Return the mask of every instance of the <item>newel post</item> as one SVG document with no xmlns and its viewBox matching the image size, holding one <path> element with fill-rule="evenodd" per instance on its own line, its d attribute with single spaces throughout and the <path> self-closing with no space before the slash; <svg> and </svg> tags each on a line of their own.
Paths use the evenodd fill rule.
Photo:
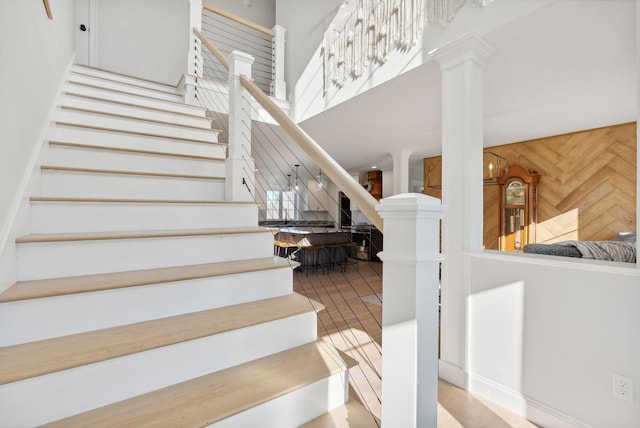
<svg viewBox="0 0 640 428">
<path fill-rule="evenodd" d="M 436 427 L 437 421 L 438 349 L 438 322 L 439 264 L 441 257 L 439 250 L 440 224 L 444 209 L 438 199 L 421 194 L 401 194 L 384 199 L 376 209 L 384 221 L 384 251 L 379 255 L 383 262 L 382 385 L 382 426 L 387 427 Z"/>
<path fill-rule="evenodd" d="M 272 40 L 272 72 L 271 95 L 278 99 L 286 99 L 285 65 L 285 36 L 286 28 L 277 25 L 272 28 L 275 34 Z"/>
<path fill-rule="evenodd" d="M 229 69 L 229 110 L 228 153 L 226 164 L 225 201 L 254 201 L 255 183 L 254 161 L 251 154 L 251 95 L 245 90 L 240 81 L 240 75 L 245 75 L 251 79 L 251 67 L 254 61 L 253 57 L 245 53 L 234 50 L 228 57 Z"/>
<path fill-rule="evenodd" d="M 197 95 L 197 91 L 193 80 L 203 76 L 203 68 L 202 47 L 200 42 L 193 33 L 193 29 L 201 31 L 202 13 L 202 0 L 189 0 L 189 51 L 187 57 L 188 62 L 186 72 L 179 83 L 179 87 L 183 92 L 185 103 L 193 105 L 198 105 Z"/>
</svg>

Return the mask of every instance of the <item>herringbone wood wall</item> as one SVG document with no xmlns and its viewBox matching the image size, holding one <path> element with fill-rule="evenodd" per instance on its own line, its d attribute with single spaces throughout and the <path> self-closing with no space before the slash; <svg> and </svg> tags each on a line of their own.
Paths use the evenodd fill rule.
<svg viewBox="0 0 640 428">
<path fill-rule="evenodd" d="M 493 147 L 491 151 L 508 159 L 510 164 L 518 164 L 540 173 L 537 243 L 549 243 L 569 239 L 592 240 L 611 240 L 620 231 L 636 231 L 636 123 L 624 124 Z M 499 231 L 499 186 L 484 186 L 484 244 L 486 249 L 498 249 Z M 431 183 L 440 183 L 440 156 L 424 159 L 425 179 L 425 193 L 440 198 L 440 189 L 427 187 L 427 174 L 431 165 Z"/>
</svg>

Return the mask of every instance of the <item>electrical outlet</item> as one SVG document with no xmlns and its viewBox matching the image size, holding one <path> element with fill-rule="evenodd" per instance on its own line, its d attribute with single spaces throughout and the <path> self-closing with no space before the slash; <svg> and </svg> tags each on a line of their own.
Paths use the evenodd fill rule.
<svg viewBox="0 0 640 428">
<path fill-rule="evenodd" d="M 633 402 L 633 382 L 631 379 L 614 373 L 613 378 L 613 393 L 615 397 L 631 402 Z"/>
</svg>

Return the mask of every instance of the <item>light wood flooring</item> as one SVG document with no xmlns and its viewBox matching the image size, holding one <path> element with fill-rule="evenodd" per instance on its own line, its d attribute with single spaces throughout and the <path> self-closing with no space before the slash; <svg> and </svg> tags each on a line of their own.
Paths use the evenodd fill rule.
<svg viewBox="0 0 640 428">
<path fill-rule="evenodd" d="M 349 265 L 344 273 L 337 269 L 332 271 L 302 272 L 294 271 L 294 291 L 304 295 L 323 304 L 327 308 L 319 313 L 318 328 L 318 336 L 333 343 L 336 347 L 358 361 L 359 365 L 350 370 L 350 393 L 352 397 L 364 404 L 378 425 L 381 412 L 381 332 L 382 309 L 380 305 L 367 302 L 376 302 L 376 295 L 381 293 L 381 263 L 359 261 L 357 267 Z M 489 428 L 512 427 L 524 428 L 538 426 L 523 418 L 513 414 L 486 400 L 458 388 L 440 379 L 439 384 L 438 427 L 443 428 L 463 427 L 468 428 L 491 427 Z M 352 424 L 346 425 L 331 424 L 327 426 L 356 426 Z"/>
</svg>

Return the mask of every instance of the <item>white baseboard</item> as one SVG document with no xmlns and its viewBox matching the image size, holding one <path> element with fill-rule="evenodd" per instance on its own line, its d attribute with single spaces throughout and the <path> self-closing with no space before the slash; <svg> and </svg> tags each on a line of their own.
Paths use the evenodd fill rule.
<svg viewBox="0 0 640 428">
<path fill-rule="evenodd" d="M 40 128 L 40 132 L 34 144 L 33 149 L 18 186 L 5 221 L 0 230 L 0 276 L 0 293 L 15 283 L 17 279 L 15 237 L 30 233 L 30 206 L 28 197 L 39 184 L 39 170 L 37 166 L 43 157 L 43 148 L 48 139 L 51 126 L 54 121 L 57 107 L 60 103 L 68 75 L 75 58 L 75 54 L 73 54 L 61 78 L 58 89 L 45 119 Z"/>
<path fill-rule="evenodd" d="M 562 412 L 536 400 L 529 398 L 514 390 L 477 375 L 469 374 L 469 391 L 485 398 L 500 406 L 537 424 L 546 428 L 594 428 L 593 426 L 572 416 Z"/>
<path fill-rule="evenodd" d="M 468 390 L 468 381 L 469 383 L 468 373 L 458 366 L 455 365 L 444 360 L 440 359 L 439 362 L 439 377 L 444 380 L 464 390 Z"/>
<path fill-rule="evenodd" d="M 439 360 L 439 377 L 444 380 L 458 387 L 485 398 L 496 404 L 545 428 L 594 428 L 593 426 L 572 416 L 562 412 L 536 400 L 527 397 L 516 391 L 478 375 L 468 373 L 458 366 L 444 360 Z"/>
</svg>

